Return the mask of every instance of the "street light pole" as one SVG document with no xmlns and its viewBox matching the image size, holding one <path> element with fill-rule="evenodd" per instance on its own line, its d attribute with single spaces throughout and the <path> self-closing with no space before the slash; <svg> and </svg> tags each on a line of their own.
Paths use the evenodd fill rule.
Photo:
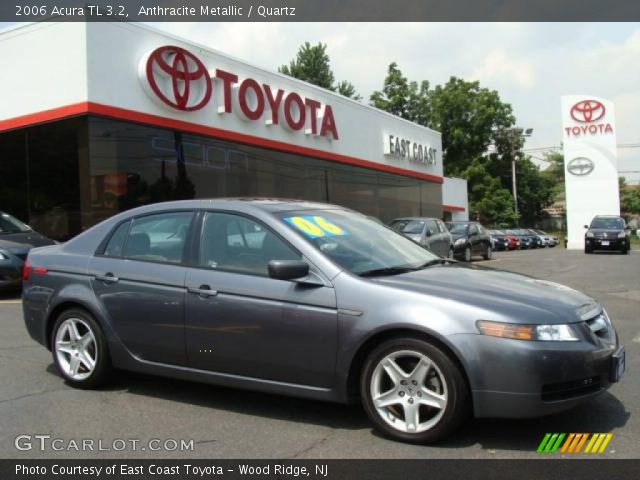
<svg viewBox="0 0 640 480">
<path fill-rule="evenodd" d="M 512 188 L 514 200 L 514 209 L 516 221 L 516 227 L 520 226 L 519 225 L 519 219 L 518 202 L 517 197 L 516 174 L 516 167 L 515 152 L 514 150 L 512 160 Z"/>
<path fill-rule="evenodd" d="M 516 221 L 516 227 L 520 226 L 519 225 L 519 215 L 517 193 L 516 170 L 516 161 L 517 145 L 515 139 L 529 137 L 533 134 L 533 129 L 531 128 L 524 129 L 520 128 L 512 128 L 510 130 L 513 135 L 512 152 L 512 191 L 514 199 L 514 210 Z"/>
</svg>

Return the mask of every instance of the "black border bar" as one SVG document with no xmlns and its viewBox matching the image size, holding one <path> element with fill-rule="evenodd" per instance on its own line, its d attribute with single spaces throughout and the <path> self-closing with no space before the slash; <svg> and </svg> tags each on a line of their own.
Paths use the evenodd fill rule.
<svg viewBox="0 0 640 480">
<path fill-rule="evenodd" d="M 468 480 L 539 480 L 568 480 L 572 479 L 589 480 L 620 480 L 635 479 L 640 468 L 640 459 L 619 460 L 579 459 L 565 458 L 557 460 L 542 456 L 538 459 L 518 460 L 462 460 L 255 460 L 176 459 L 172 460 L 126 460 L 122 459 L 112 460 L 0 460 L 0 477 L 4 480 L 32 480 L 39 479 L 74 480 L 119 479 L 136 480 L 207 479 L 223 478 L 227 480 L 275 478 L 293 480 L 297 479 L 326 480 L 348 479 L 352 480 L 403 479 L 454 480 L 458 478 Z M 262 474 L 240 474 L 240 465 L 263 467 Z M 77 468 L 75 473 L 55 474 L 54 465 L 59 469 Z M 33 469 L 39 469 L 40 473 L 26 474 L 22 466 Z M 99 476 L 91 467 L 101 467 Z M 168 473 L 151 473 L 160 471 L 168 468 Z M 302 473 L 301 468 L 305 468 L 309 475 Z M 196 467 L 207 470 L 194 471 Z M 192 469 L 187 473 L 186 464 Z"/>
<path fill-rule="evenodd" d="M 12 0 L 1 0 L 0 5 L 0 21 L 9 22 L 53 21 L 111 21 L 176 22 L 297 22 L 345 22 L 349 21 L 386 22 L 503 21 L 525 21 L 532 22 L 555 21 L 590 21 L 594 22 L 617 21 L 638 21 L 640 17 L 640 2 L 633 0 Z"/>
</svg>

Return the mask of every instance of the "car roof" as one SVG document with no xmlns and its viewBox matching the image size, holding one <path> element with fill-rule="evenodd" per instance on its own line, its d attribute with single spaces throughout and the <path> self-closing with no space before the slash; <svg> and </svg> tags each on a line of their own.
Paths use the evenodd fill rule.
<svg viewBox="0 0 640 480">
<path fill-rule="evenodd" d="M 415 221 L 434 220 L 441 220 L 435 217 L 399 217 L 393 219 L 392 222 L 399 221 L 409 220 L 410 221 Z"/>
<path fill-rule="evenodd" d="M 304 200 L 266 197 L 229 197 L 227 198 L 195 199 L 163 202 L 146 205 L 135 209 L 140 212 L 151 212 L 159 210 L 178 209 L 224 209 L 245 211 L 252 210 L 259 210 L 271 212 L 280 212 L 300 210 L 322 210 L 335 209 L 348 210 L 342 206 Z"/>
</svg>

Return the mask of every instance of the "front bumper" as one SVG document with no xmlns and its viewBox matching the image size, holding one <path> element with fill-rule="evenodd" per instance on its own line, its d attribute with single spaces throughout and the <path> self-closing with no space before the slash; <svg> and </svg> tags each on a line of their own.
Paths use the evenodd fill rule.
<svg viewBox="0 0 640 480">
<path fill-rule="evenodd" d="M 617 238 L 608 239 L 592 238 L 585 238 L 585 246 L 594 250 L 619 250 L 626 247 L 627 243 L 626 238 L 619 239 Z M 602 243 L 605 242 L 605 244 Z"/>
<path fill-rule="evenodd" d="M 513 340 L 473 334 L 462 334 L 450 337 L 467 361 L 466 368 L 472 392 L 475 416 L 480 417 L 507 418 L 526 418 L 548 415 L 571 408 L 605 391 L 613 383 L 612 370 L 615 362 L 613 358 L 620 349 L 616 342 L 608 343 L 597 339 L 572 342 L 549 342 Z"/>
</svg>

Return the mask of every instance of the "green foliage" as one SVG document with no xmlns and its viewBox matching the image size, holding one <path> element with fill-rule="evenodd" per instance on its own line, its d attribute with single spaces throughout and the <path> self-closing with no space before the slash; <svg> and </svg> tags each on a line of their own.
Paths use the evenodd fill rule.
<svg viewBox="0 0 640 480">
<path fill-rule="evenodd" d="M 463 173 L 462 177 L 468 179 L 468 189 L 470 217 L 474 219 L 478 219 L 483 223 L 487 225 L 495 225 L 512 226 L 516 219 L 513 198 L 510 192 L 501 185 L 500 180 L 489 173 L 487 167 L 487 160 L 480 157 L 474 160 Z"/>
<path fill-rule="evenodd" d="M 442 133 L 443 153 L 445 160 L 445 174 L 457 176 L 476 158 L 484 154 L 491 143 L 495 143 L 499 153 L 504 140 L 500 131 L 514 126 L 515 122 L 511 106 L 501 101 L 497 92 L 480 87 L 479 82 L 468 82 L 453 76 L 445 85 L 436 87 L 430 94 L 431 104 L 430 127 Z"/>
<path fill-rule="evenodd" d="M 544 155 L 545 159 L 550 163 L 547 169 L 542 172 L 542 176 L 548 179 L 552 186 L 554 202 L 555 201 L 565 200 L 565 192 L 564 177 L 565 173 L 564 162 L 564 158 L 563 154 L 556 152 L 551 152 Z"/>
<path fill-rule="evenodd" d="M 626 179 L 623 177 L 619 177 L 621 211 L 627 214 L 640 214 L 640 185 L 632 188 L 626 185 Z"/>
<path fill-rule="evenodd" d="M 542 173 L 529 159 L 517 154 L 523 146 L 523 139 L 512 131 L 515 121 L 511 105 L 502 101 L 498 92 L 480 86 L 479 82 L 470 82 L 452 76 L 448 82 L 431 89 L 428 81 L 414 82 L 404 76 L 396 63 L 389 64 L 382 90 L 373 92 L 369 99 L 371 105 L 442 133 L 444 173 L 448 176 L 457 176 L 468 180 L 470 213 L 490 225 L 511 225 L 515 224 L 514 201 L 512 195 L 511 163 L 515 153 L 517 157 L 516 165 L 519 211 L 521 223 L 530 225 L 543 216 L 543 209 L 553 202 L 557 181 Z M 492 144 L 496 146 L 496 154 L 485 159 L 487 148 Z M 564 168 L 561 163 L 559 171 L 563 174 Z"/>
<path fill-rule="evenodd" d="M 339 94 L 357 101 L 361 100 L 362 98 L 357 92 L 353 84 L 348 81 L 344 80 L 337 83 L 335 91 Z"/>
<path fill-rule="evenodd" d="M 290 61 L 289 65 L 283 65 L 278 68 L 279 72 L 313 84 L 356 100 L 362 99 L 357 93 L 354 86 L 349 81 L 342 81 L 336 84 L 334 75 L 330 66 L 330 60 L 327 50 L 327 45 L 322 43 L 312 46 L 309 42 L 305 42 L 299 49 L 294 59 Z"/>
</svg>

